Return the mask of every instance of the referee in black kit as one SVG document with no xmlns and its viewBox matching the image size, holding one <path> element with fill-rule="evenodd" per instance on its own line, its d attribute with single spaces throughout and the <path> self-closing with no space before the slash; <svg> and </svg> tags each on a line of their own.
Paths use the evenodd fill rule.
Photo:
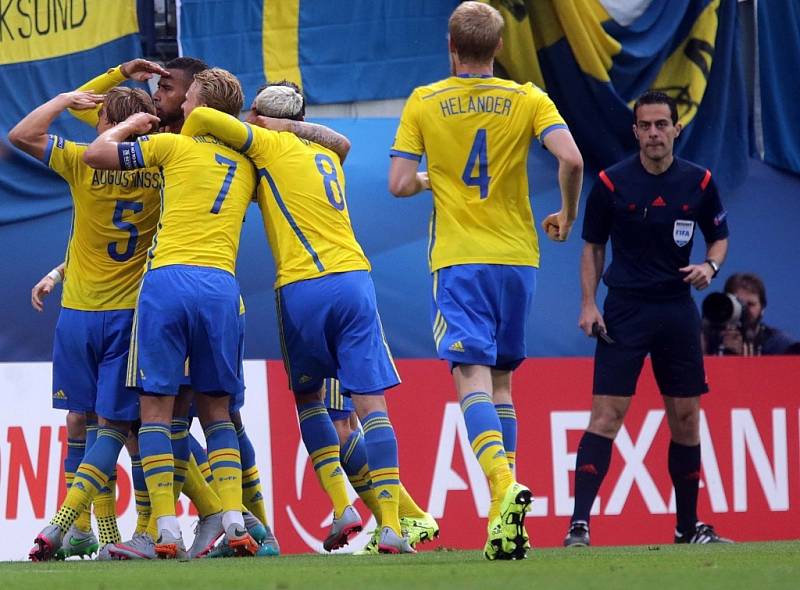
<svg viewBox="0 0 800 590">
<path fill-rule="evenodd" d="M 719 536 L 710 525 L 697 521 L 697 503 L 701 464 L 699 429 L 700 395 L 708 392 L 700 343 L 701 321 L 689 288 L 705 289 L 718 272 L 728 249 L 726 214 L 709 170 L 673 155 L 673 144 L 681 129 L 674 100 L 661 92 L 647 92 L 635 102 L 633 131 L 641 147 L 638 153 L 601 172 L 587 200 L 582 237 L 585 241 L 581 262 L 582 301 L 579 325 L 587 335 L 598 336 L 595 358 L 592 412 L 589 425 L 581 440 L 576 459 L 574 512 L 564 546 L 589 546 L 589 513 L 609 466 L 613 442 L 628 410 L 645 358 L 649 352 L 657 384 L 662 395 L 671 433 L 668 464 L 676 495 L 677 521 L 674 540 L 679 543 L 731 542 Z M 611 237 L 612 261 L 603 276 L 609 292 L 601 315 L 595 300 L 597 287 L 604 268 L 606 243 Z M 697 228 L 706 240 L 705 261 L 690 265 L 690 255 Z"/>
</svg>

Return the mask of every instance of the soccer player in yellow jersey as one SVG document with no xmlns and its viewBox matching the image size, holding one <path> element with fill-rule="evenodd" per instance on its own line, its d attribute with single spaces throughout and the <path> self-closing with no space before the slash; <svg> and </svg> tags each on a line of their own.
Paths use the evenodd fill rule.
<svg viewBox="0 0 800 590">
<path fill-rule="evenodd" d="M 291 133 L 280 133 L 258 128 L 209 109 L 197 109 L 187 118 L 182 133 L 208 132 L 248 155 L 259 169 L 258 199 L 276 266 L 276 300 L 285 364 L 297 406 L 302 436 L 318 477 L 334 504 L 334 520 L 331 532 L 322 545 L 328 551 L 346 544 L 350 535 L 362 527 L 361 519 L 349 503 L 340 461 L 338 438 L 323 402 L 323 379 L 336 376 L 351 395 L 364 428 L 373 486 L 380 505 L 380 550 L 387 553 L 414 552 L 401 531 L 398 514 L 399 476 L 396 439 L 388 417 L 383 391 L 400 382 L 383 334 L 367 259 L 354 236 L 345 198 L 345 181 L 338 155 L 320 145 L 302 140 Z M 285 82 L 265 87 L 253 103 L 260 113 L 289 120 L 303 120 L 304 100 L 296 88 Z M 249 121 L 254 121 L 257 113 L 252 109 Z"/>
<path fill-rule="evenodd" d="M 502 43 L 503 20 L 498 11 L 482 2 L 464 2 L 457 7 L 449 19 L 449 47 L 452 77 L 415 89 L 405 105 L 391 153 L 389 189 L 400 198 L 431 188 L 434 204 L 430 230 L 429 261 L 433 279 L 432 322 L 438 357 L 449 361 L 473 449 L 490 483 L 492 498 L 485 555 L 488 559 L 516 559 L 525 557 L 529 544 L 523 521 L 532 499 L 530 490 L 514 480 L 517 423 L 511 395 L 511 373 L 525 358 L 525 326 L 534 292 L 539 253 L 529 198 L 526 165 L 530 142 L 534 136 L 558 159 L 562 210 L 546 217 L 542 225 L 550 239 L 565 241 L 576 217 L 582 178 L 582 158 L 567 128 L 550 98 L 532 84 L 519 84 L 493 76 L 493 60 Z M 427 158 L 427 172 L 417 171 L 423 153 Z"/>
<path fill-rule="evenodd" d="M 176 397 L 183 379 L 185 359 L 189 358 L 191 385 L 207 441 L 209 460 L 223 508 L 222 521 L 230 547 L 240 554 L 253 554 L 259 548 L 245 527 L 242 516 L 241 465 L 238 443 L 229 408 L 230 397 L 242 389 L 239 356 L 239 288 L 234 273 L 243 216 L 255 190 L 255 172 L 250 161 L 210 136 L 189 137 L 166 133 L 141 137 L 135 142 L 124 141 L 129 133 L 142 131 L 158 119 L 153 116 L 134 116 L 95 140 L 84 155 L 85 162 L 103 169 L 135 169 L 159 165 L 164 175 L 162 213 L 151 249 L 137 304 L 127 382 L 142 388 L 139 440 L 143 468 L 158 531 L 155 553 L 164 558 L 185 557 L 186 553 L 175 511 L 173 491 L 174 458 L 169 435 Z M 244 98 L 239 82 L 230 72 L 215 68 L 196 73 L 182 106 L 186 116 L 198 105 L 210 105 L 232 114 L 240 112 Z"/>
<path fill-rule="evenodd" d="M 84 414 L 97 412 L 101 426 L 96 440 L 74 471 L 73 483 L 59 512 L 37 538 L 30 555 L 33 560 L 48 560 L 60 549 L 62 538 L 91 503 L 92 497 L 105 488 L 114 474 L 117 458 L 132 421 L 139 417 L 137 392 L 124 386 L 134 308 L 145 257 L 155 231 L 159 210 L 162 176 L 155 168 L 126 172 L 95 171 L 85 164 L 81 158 L 87 147 L 47 133 L 51 122 L 67 108 L 91 109 L 100 104 L 97 127 L 99 133 L 111 128 L 135 112 L 155 113 L 152 99 L 142 90 L 118 88 L 103 96 L 86 92 L 71 92 L 60 95 L 31 112 L 8 134 L 12 143 L 45 163 L 69 183 L 74 205 L 73 224 L 67 254 L 62 309 L 56 329 L 53 358 L 54 405 Z M 109 543 L 120 540 L 116 525 L 115 500 L 112 492 L 106 502 L 94 506 L 103 542 Z M 69 540 L 71 547 L 80 544 L 80 536 L 72 535 Z M 69 420 L 70 438 L 75 437 Z"/>
</svg>

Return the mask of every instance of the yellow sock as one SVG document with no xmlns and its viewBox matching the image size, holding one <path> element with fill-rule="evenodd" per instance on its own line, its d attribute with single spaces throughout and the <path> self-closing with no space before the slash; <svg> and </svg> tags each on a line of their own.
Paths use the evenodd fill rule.
<svg viewBox="0 0 800 590">
<path fill-rule="evenodd" d="M 121 537 L 116 518 L 116 479 L 112 478 L 107 485 L 94 499 L 94 512 L 98 527 L 98 539 L 101 546 L 110 543 L 116 543 L 121 541 Z"/>
<path fill-rule="evenodd" d="M 152 518 L 175 515 L 175 502 L 173 492 L 174 459 L 171 453 L 167 454 L 160 454 L 142 457 L 142 464 L 151 504 Z"/>
<path fill-rule="evenodd" d="M 91 513 L 90 508 L 86 510 L 83 510 L 73 524 L 77 528 L 83 532 L 87 532 L 91 530 Z M 64 472 L 66 486 L 67 492 L 70 489 L 74 480 L 75 472 Z"/>
<path fill-rule="evenodd" d="M 242 504 L 241 471 L 239 452 L 237 448 L 226 447 L 209 452 L 209 462 L 217 485 L 217 489 L 223 511 L 236 510 L 241 510 Z"/>
<path fill-rule="evenodd" d="M 399 517 L 410 517 L 412 518 L 425 516 L 425 511 L 419 507 L 410 495 L 401 482 L 399 489 Z"/>
<path fill-rule="evenodd" d="M 342 467 L 339 461 L 339 455 L 340 449 L 338 444 L 320 448 L 311 454 L 311 461 L 320 484 L 332 502 L 335 517 L 340 517 L 345 508 L 350 505 Z"/>
<path fill-rule="evenodd" d="M 367 507 L 379 523 L 380 519 L 380 505 L 372 485 L 368 465 L 365 465 L 358 474 L 348 478 L 352 486 Z"/>
<path fill-rule="evenodd" d="M 154 541 L 158 539 L 157 521 L 155 517 L 151 512 L 149 519 L 145 528 L 145 531 Z"/>
<path fill-rule="evenodd" d="M 515 470 L 515 464 L 516 452 L 514 451 L 510 451 L 506 450 L 506 454 L 508 465 L 513 474 Z"/>
<path fill-rule="evenodd" d="M 488 430 L 481 433 L 472 443 L 472 447 L 484 472 L 487 476 L 490 485 L 491 499 L 489 514 L 489 522 L 499 515 L 500 503 L 505 492 L 514 481 L 514 477 L 509 465 L 506 454 L 503 449 L 502 434 L 498 431 Z"/>
<path fill-rule="evenodd" d="M 223 509 L 220 498 L 204 477 L 198 466 L 194 456 L 191 456 L 188 465 L 185 481 L 183 487 L 183 493 L 193 502 L 201 517 L 206 517 L 219 512 Z"/>
<path fill-rule="evenodd" d="M 504 463 L 503 467 L 496 470 L 489 475 L 489 480 L 491 495 L 491 499 L 489 515 L 489 523 L 500 514 L 500 505 L 503 497 L 509 486 L 514 483 L 514 478 L 512 473 L 508 467 L 507 463 Z"/>
<path fill-rule="evenodd" d="M 76 522 L 83 512 L 90 510 L 92 499 L 107 483 L 107 476 L 91 464 L 81 462 L 62 505 L 59 510 L 50 522 L 59 526 L 64 533 Z M 90 530 L 90 524 L 85 530 Z"/>
<path fill-rule="evenodd" d="M 258 467 L 254 465 L 248 469 L 242 471 L 242 494 L 244 506 L 266 526 L 268 525 Z"/>
<path fill-rule="evenodd" d="M 380 528 L 389 527 L 398 534 L 402 534 L 399 519 L 399 499 L 400 495 L 399 488 L 399 471 L 397 467 L 389 467 L 387 468 L 371 470 L 372 486 L 377 498 L 380 508 Z"/>
</svg>

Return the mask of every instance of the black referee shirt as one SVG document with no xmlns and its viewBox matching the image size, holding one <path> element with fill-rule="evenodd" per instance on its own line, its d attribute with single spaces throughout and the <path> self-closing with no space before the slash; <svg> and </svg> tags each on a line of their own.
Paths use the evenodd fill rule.
<svg viewBox="0 0 800 590">
<path fill-rule="evenodd" d="M 726 214 L 710 171 L 675 156 L 670 167 L 660 175 L 653 175 L 644 168 L 638 153 L 599 173 L 600 174 L 587 199 L 582 236 L 585 241 L 596 244 L 605 244 L 610 236 L 612 247 L 612 260 L 603 277 L 608 288 L 628 290 L 649 296 L 673 296 L 687 293 L 691 287 L 682 281 L 686 274 L 677 270 L 690 264 L 690 255 L 697 229 L 701 231 L 707 244 L 728 237 Z"/>
</svg>

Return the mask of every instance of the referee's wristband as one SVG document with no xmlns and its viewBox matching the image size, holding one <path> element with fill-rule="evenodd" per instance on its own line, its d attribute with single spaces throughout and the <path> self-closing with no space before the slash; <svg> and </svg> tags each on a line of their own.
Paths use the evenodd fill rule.
<svg viewBox="0 0 800 590">
<path fill-rule="evenodd" d="M 718 275 L 720 268 L 720 264 L 715 261 L 711 259 L 706 259 L 705 262 L 706 263 L 712 268 L 713 273 L 712 278 L 714 278 Z"/>
<path fill-rule="evenodd" d="M 53 268 L 46 276 L 50 278 L 55 282 L 53 283 L 58 284 L 62 282 L 63 278 L 60 271 L 59 272 L 58 268 Z"/>
</svg>

